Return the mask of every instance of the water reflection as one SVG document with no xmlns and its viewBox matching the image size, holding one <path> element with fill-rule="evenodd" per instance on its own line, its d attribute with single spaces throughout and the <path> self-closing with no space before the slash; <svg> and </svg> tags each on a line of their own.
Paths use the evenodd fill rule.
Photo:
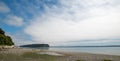
<svg viewBox="0 0 120 61">
<path fill-rule="evenodd" d="M 49 47 L 37 47 L 37 49 L 44 50 L 49 50 Z M 35 47 L 35 49 L 36 49 L 36 48 Z"/>
</svg>

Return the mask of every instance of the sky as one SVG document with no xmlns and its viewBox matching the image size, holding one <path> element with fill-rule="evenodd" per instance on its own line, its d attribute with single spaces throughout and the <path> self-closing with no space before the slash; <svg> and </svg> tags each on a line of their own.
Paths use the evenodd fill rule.
<svg viewBox="0 0 120 61">
<path fill-rule="evenodd" d="M 15 45 L 19 46 L 19 45 L 39 43 L 46 43 L 51 45 L 52 46 L 82 46 L 101 45 L 120 45 L 120 0 L 0 0 L 0 28 L 1 28 L 7 33 L 5 34 L 11 36 L 15 44 Z"/>
</svg>

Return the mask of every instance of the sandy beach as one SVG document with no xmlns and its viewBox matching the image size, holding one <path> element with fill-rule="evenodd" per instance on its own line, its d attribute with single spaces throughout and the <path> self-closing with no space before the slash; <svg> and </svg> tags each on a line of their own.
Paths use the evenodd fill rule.
<svg viewBox="0 0 120 61">
<path fill-rule="evenodd" d="M 120 56 L 110 55 L 96 54 L 86 53 L 82 53 L 70 52 L 56 51 L 41 50 L 37 49 L 31 49 L 19 48 L 15 48 L 13 49 L 9 49 L 1 50 L 0 53 L 0 61 L 120 61 Z"/>
</svg>

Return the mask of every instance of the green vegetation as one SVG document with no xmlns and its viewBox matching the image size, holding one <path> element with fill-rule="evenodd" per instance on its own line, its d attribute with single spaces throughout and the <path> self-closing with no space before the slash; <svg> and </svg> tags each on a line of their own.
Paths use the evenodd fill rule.
<svg viewBox="0 0 120 61">
<path fill-rule="evenodd" d="M 5 33 L 0 27 L 0 45 L 10 45 L 8 46 L 14 45 L 14 44 L 10 36 L 5 35 Z"/>
<path fill-rule="evenodd" d="M 0 61 L 19 61 L 17 60 L 22 61 L 23 61 L 22 58 L 23 57 L 18 56 L 20 55 L 10 53 L 6 54 L 7 53 L 4 53 L 0 54 Z"/>
<path fill-rule="evenodd" d="M 45 54 L 39 54 L 32 52 L 27 52 L 21 55 L 20 53 L 20 55 L 18 54 L 7 53 L 6 55 L 5 53 L 3 54 L 4 53 L 0 54 L 0 60 L 3 61 L 56 61 L 57 59 L 61 59 L 61 57 L 53 56 Z"/>
<path fill-rule="evenodd" d="M 111 61 L 113 60 L 105 59 L 102 61 Z"/>
<path fill-rule="evenodd" d="M 27 59 L 35 59 L 45 61 L 52 61 L 56 59 L 58 57 L 54 56 L 53 56 L 45 54 L 39 54 L 31 52 L 28 52 L 24 54 L 21 56 Z"/>
<path fill-rule="evenodd" d="M 83 60 L 75 60 L 78 61 L 85 61 Z"/>
</svg>

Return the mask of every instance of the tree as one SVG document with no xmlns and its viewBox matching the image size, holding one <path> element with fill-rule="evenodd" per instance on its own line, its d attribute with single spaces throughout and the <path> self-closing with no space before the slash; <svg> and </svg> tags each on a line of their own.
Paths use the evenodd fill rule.
<svg viewBox="0 0 120 61">
<path fill-rule="evenodd" d="M 0 45 L 10 45 L 8 46 L 14 45 L 14 44 L 11 37 L 10 36 L 6 36 L 4 31 L 0 28 Z"/>
<path fill-rule="evenodd" d="M 5 45 L 5 41 L 6 37 L 4 35 L 0 34 L 0 45 Z"/>
<path fill-rule="evenodd" d="M 0 34 L 5 34 L 5 33 L 0 27 Z"/>
<path fill-rule="evenodd" d="M 7 41 L 6 39 L 7 43 L 5 44 L 10 45 L 14 45 L 14 44 L 10 36 L 6 36 L 7 38 L 6 37 Z"/>
</svg>

